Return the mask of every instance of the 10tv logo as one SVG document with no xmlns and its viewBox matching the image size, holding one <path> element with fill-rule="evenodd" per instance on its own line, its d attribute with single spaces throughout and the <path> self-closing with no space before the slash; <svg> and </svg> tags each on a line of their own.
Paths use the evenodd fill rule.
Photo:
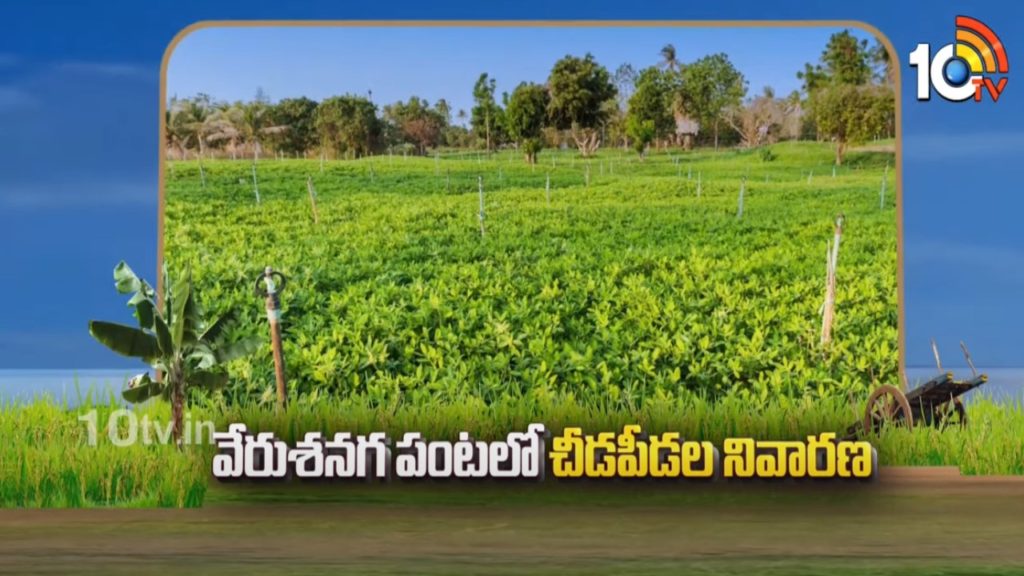
<svg viewBox="0 0 1024 576">
<path fill-rule="evenodd" d="M 917 69 L 917 100 L 930 101 L 932 88 L 947 101 L 960 102 L 973 98 L 977 102 L 981 101 L 986 91 L 994 102 L 997 102 L 1006 85 L 1009 66 L 1005 49 L 1000 39 L 988 26 L 976 19 L 964 16 L 956 16 L 956 42 L 942 47 L 932 57 L 930 44 L 920 43 L 910 55 L 909 64 Z"/>
</svg>

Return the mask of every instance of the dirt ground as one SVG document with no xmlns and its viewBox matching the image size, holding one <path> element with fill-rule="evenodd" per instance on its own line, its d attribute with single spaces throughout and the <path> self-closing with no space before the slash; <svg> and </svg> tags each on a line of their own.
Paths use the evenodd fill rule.
<svg viewBox="0 0 1024 576">
<path fill-rule="evenodd" d="M 674 499 L 631 488 L 605 499 L 599 490 L 569 488 L 570 498 L 550 498 L 540 504 L 503 497 L 500 490 L 469 500 L 418 497 L 409 501 L 387 497 L 376 501 L 237 502 L 223 493 L 218 502 L 197 510 L 0 510 L 0 573 L 21 574 L 450 574 L 796 574 L 1024 574 L 1024 478 L 968 478 L 947 469 L 888 470 L 872 486 L 819 488 L 806 486 L 688 487 L 688 498 Z"/>
</svg>

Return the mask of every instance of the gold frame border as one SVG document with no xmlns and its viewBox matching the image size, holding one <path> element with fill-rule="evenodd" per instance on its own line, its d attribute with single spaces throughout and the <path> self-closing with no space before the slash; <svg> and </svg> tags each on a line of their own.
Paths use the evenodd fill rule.
<svg viewBox="0 0 1024 576">
<path fill-rule="evenodd" d="M 176 34 L 165 49 L 160 68 L 159 106 L 157 242 L 157 294 L 162 293 L 162 269 L 164 254 L 165 183 L 166 157 L 164 146 L 166 131 L 167 66 L 173 53 L 180 42 L 195 31 L 214 28 L 287 27 L 393 27 L 457 27 L 548 28 L 571 27 L 602 28 L 624 27 L 629 28 L 772 28 L 837 27 L 856 28 L 874 35 L 886 49 L 895 67 L 895 149 L 894 172 L 896 195 L 897 239 L 898 356 L 899 384 L 904 391 L 908 386 L 905 375 L 905 315 L 903 229 L 903 177 L 902 98 L 901 94 L 902 74 L 899 56 L 889 38 L 876 27 L 865 22 L 853 20 L 556 20 L 202 20 L 185 27 Z"/>
</svg>

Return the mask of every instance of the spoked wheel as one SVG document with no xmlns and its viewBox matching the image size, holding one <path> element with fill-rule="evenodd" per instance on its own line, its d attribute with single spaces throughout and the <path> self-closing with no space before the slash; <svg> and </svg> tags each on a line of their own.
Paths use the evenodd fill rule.
<svg viewBox="0 0 1024 576">
<path fill-rule="evenodd" d="M 910 405 L 904 393 L 893 385 L 884 385 L 875 390 L 869 397 L 863 423 L 864 432 L 878 432 L 885 425 L 902 425 L 909 429 L 913 427 L 913 417 Z"/>
</svg>

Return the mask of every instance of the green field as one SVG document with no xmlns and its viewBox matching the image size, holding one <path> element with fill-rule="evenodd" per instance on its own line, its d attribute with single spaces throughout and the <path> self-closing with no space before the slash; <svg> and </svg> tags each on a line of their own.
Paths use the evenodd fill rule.
<svg viewBox="0 0 1024 576">
<path fill-rule="evenodd" d="M 266 334 L 263 303 L 251 290 L 263 266 L 270 264 L 290 277 L 283 295 L 285 349 L 291 399 L 286 413 L 274 412 L 270 347 L 231 365 L 232 382 L 222 395 L 191 397 L 190 421 L 243 422 L 292 442 L 306 431 L 421 431 L 427 436 L 453 438 L 462 430 L 490 440 L 539 421 L 555 431 L 574 424 L 596 432 L 639 422 L 648 432 L 679 431 L 686 438 L 714 441 L 737 436 L 790 439 L 844 428 L 861 419 L 866 390 L 897 379 L 896 213 L 893 172 L 889 170 L 885 203 L 880 206 L 879 187 L 893 156 L 880 147 L 852 153 L 832 177 L 830 147 L 809 142 L 774 145 L 772 162 L 753 151 L 662 152 L 645 159 L 609 150 L 588 161 L 568 152 L 545 152 L 533 168 L 511 153 L 408 158 L 397 156 L 320 163 L 316 160 L 263 160 L 256 167 L 261 202 L 255 202 L 251 162 L 174 162 L 167 167 L 166 256 L 173 269 L 190 264 L 205 307 L 215 314 L 234 307 L 244 311 L 243 332 Z M 192 506 L 230 494 L 210 484 L 210 448 L 155 446 L 114 447 L 101 429 L 98 447 L 86 445 L 86 426 L 76 418 L 84 410 L 98 408 L 100 425 L 116 406 L 104 400 L 74 410 L 43 402 L 0 410 L 0 429 L 10 441 L 0 452 L 0 503 L 9 506 Z M 952 465 L 971 475 L 1024 474 L 1024 407 L 981 400 L 972 404 L 968 427 L 886 429 L 874 439 L 882 465 Z M 819 343 L 827 245 L 836 213 L 845 214 L 833 343 L 825 348 Z M 139 415 L 166 422 L 170 407 L 160 402 L 136 408 Z M 478 177 L 485 184 L 485 235 L 479 232 Z M 436 497 L 397 490 L 380 498 L 403 502 Z M 315 184 L 319 222 L 314 224 L 305 180 Z M 562 495 L 542 490 L 528 498 L 540 502 Z M 740 186 L 744 188 L 743 218 L 737 215 Z M 472 490 L 458 496 L 473 502 Z"/>
<path fill-rule="evenodd" d="M 215 313 L 233 307 L 247 311 L 246 331 L 266 333 L 261 301 L 253 296 L 252 283 L 265 265 L 283 271 L 290 279 L 283 295 L 285 348 L 292 400 L 359 396 L 378 406 L 400 401 L 417 405 L 465 400 L 575 401 L 596 410 L 637 410 L 654 400 L 739 397 L 755 405 L 770 399 L 859 395 L 874 384 L 898 380 L 897 229 L 893 171 L 888 171 L 888 193 L 881 207 L 879 189 L 893 154 L 882 151 L 853 152 L 832 177 L 832 151 L 827 144 L 785 143 L 770 147 L 776 159 L 766 162 L 758 151 L 670 151 L 639 160 L 635 154 L 607 150 L 587 161 L 570 152 L 544 152 L 532 168 L 513 152 L 426 157 L 380 156 L 352 161 L 290 160 L 261 160 L 255 167 L 260 201 L 257 205 L 250 161 L 175 162 L 167 168 L 165 254 L 173 270 L 190 264 L 205 307 Z M 838 213 L 845 214 L 845 229 L 839 257 L 835 336 L 827 350 L 819 344 L 827 246 Z M 273 365 L 268 350 L 232 365 L 232 397 L 269 397 Z M 317 191 L 319 223 L 314 224 L 306 183 L 308 175 Z M 485 190 L 485 234 L 480 237 L 478 182 Z M 743 215 L 738 215 L 741 184 L 744 188 Z"/>
</svg>

